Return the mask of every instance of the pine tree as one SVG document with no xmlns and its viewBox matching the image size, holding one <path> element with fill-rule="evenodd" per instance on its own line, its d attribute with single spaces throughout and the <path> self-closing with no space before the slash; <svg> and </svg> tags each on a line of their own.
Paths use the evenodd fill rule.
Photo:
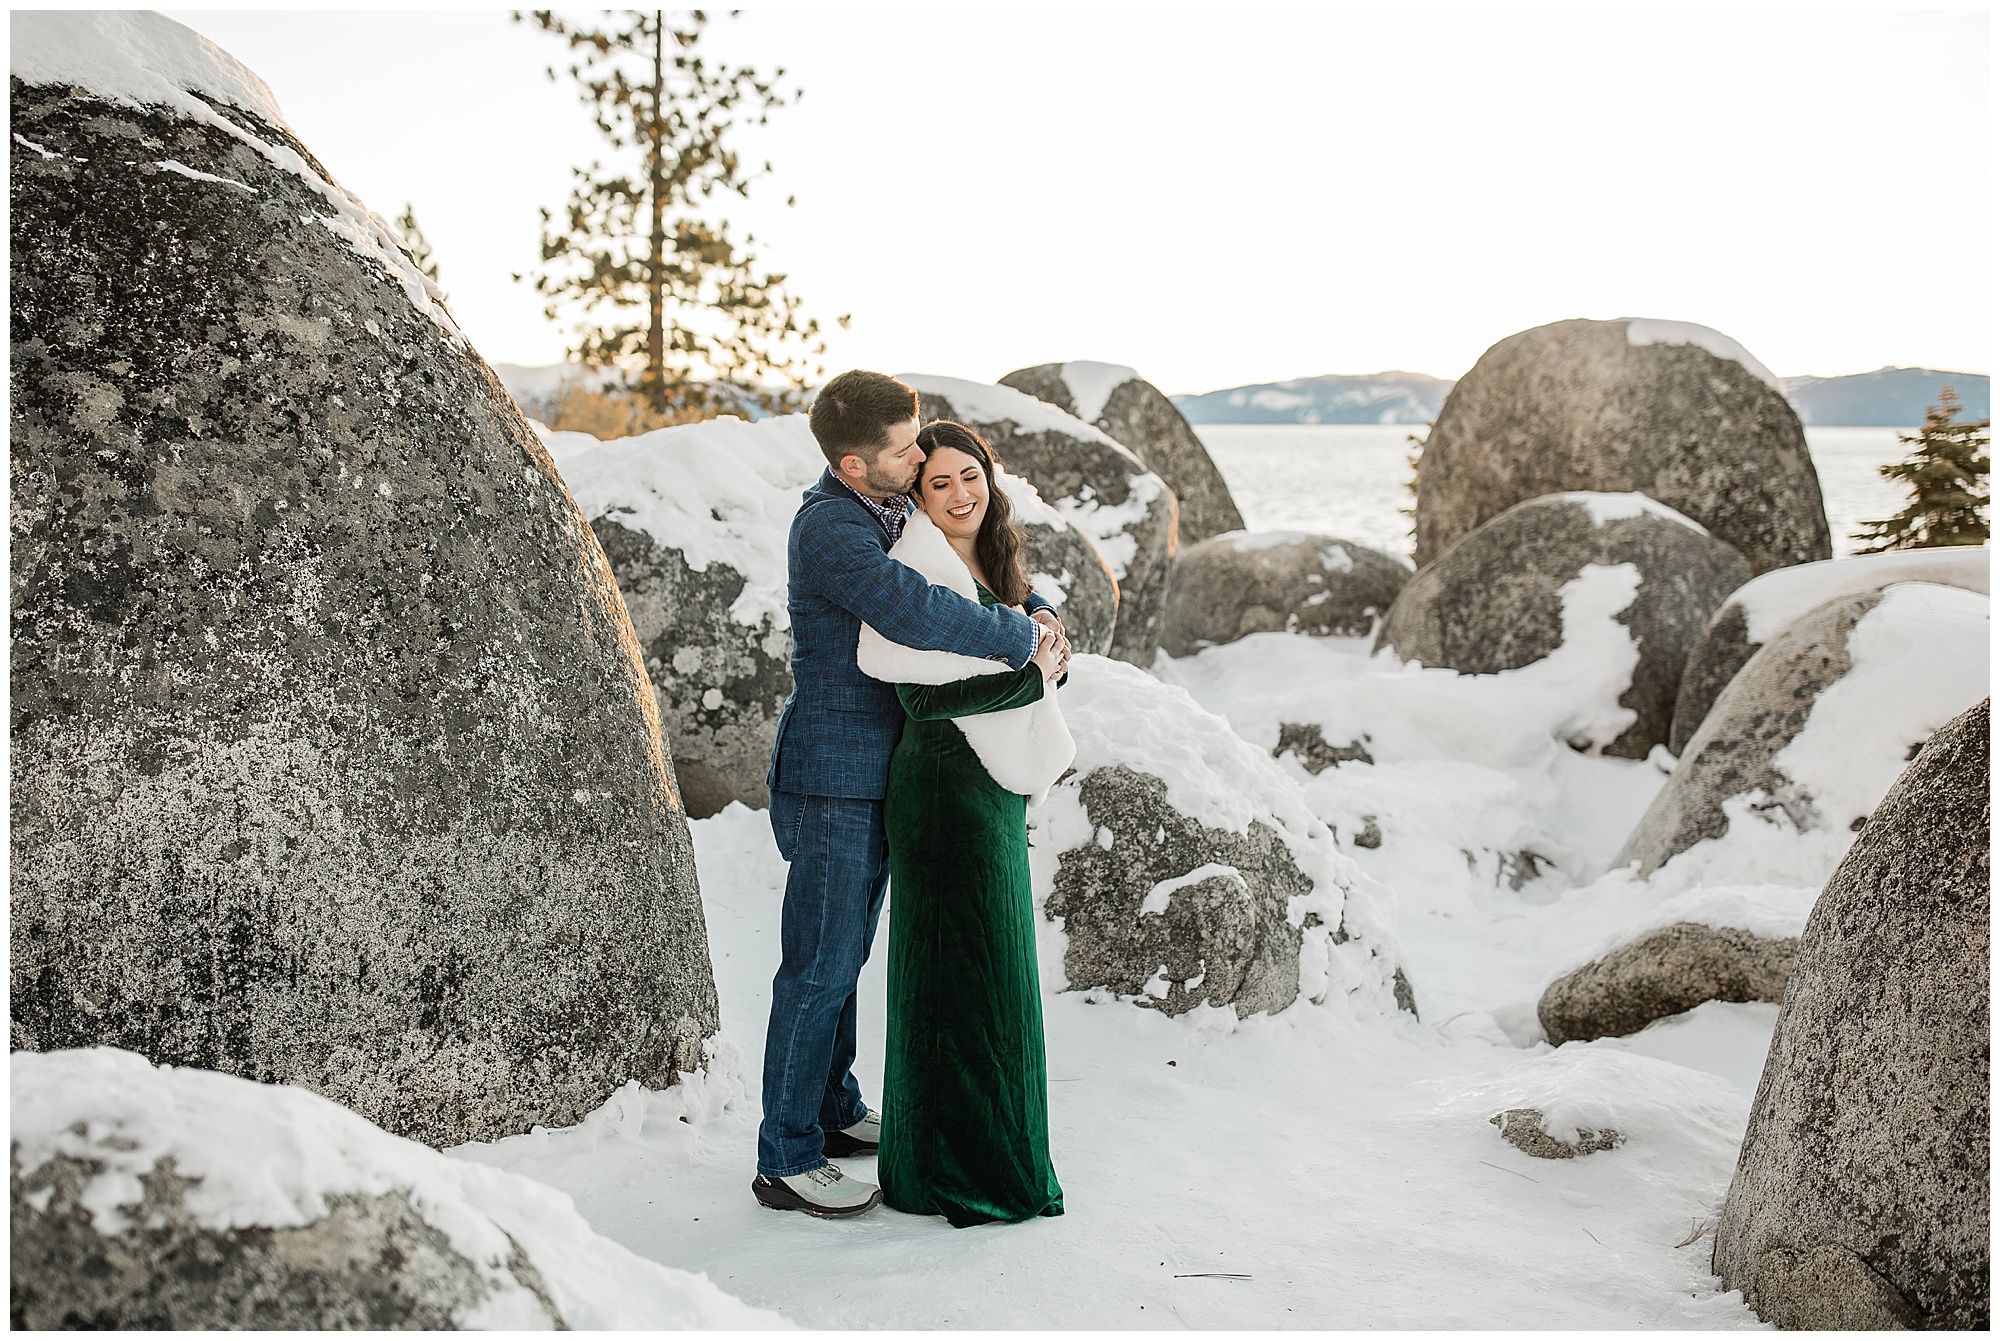
<svg viewBox="0 0 2000 1341">
<path fill-rule="evenodd" d="M 1953 423 L 1960 407 L 1957 395 L 1946 385 L 1916 435 L 1898 435 L 1912 450 L 1904 460 L 1879 467 L 1883 477 L 1906 483 L 1913 495 L 1911 503 L 1891 518 L 1870 522 L 1854 538 L 1867 544 L 1859 553 L 1878 553 L 1893 550 L 1985 544 L 1990 539 L 1987 513 L 1990 503 L 1990 459 L 1988 451 L 1990 422 Z"/>
<path fill-rule="evenodd" d="M 1406 465 L 1410 473 L 1405 481 L 1406 489 L 1410 497 L 1407 505 L 1398 509 L 1399 514 L 1410 520 L 1413 535 L 1419 491 L 1419 481 L 1422 456 L 1429 432 L 1434 430 L 1436 421 L 1425 421 L 1426 437 L 1420 437 L 1413 433 L 1406 433 Z"/>
<path fill-rule="evenodd" d="M 699 418 L 754 402 L 773 412 L 797 407 L 805 382 L 823 371 L 824 340 L 817 319 L 806 319 L 783 274 L 762 272 L 756 256 L 731 238 L 728 220 L 704 217 L 708 203 L 723 192 L 746 198 L 752 179 L 728 139 L 738 124 L 765 125 L 770 110 L 788 105 L 775 83 L 750 67 L 711 65 L 698 49 L 708 18 L 701 10 L 674 16 L 658 11 L 609 11 L 604 26 L 584 27 L 545 10 L 514 16 L 566 41 L 574 60 L 566 71 L 620 163 L 575 169 L 573 194 L 561 215 L 542 210 L 541 267 L 533 281 L 551 321 L 572 304 L 585 315 L 569 352 L 588 366 L 637 373 L 637 389 L 653 416 L 668 420 Z"/>
<path fill-rule="evenodd" d="M 439 268 L 432 249 L 415 216 L 413 203 L 406 202 L 405 209 L 395 222 L 395 227 L 419 272 L 436 284 L 441 284 Z M 440 295 L 448 298 L 443 292 L 440 286 Z"/>
</svg>

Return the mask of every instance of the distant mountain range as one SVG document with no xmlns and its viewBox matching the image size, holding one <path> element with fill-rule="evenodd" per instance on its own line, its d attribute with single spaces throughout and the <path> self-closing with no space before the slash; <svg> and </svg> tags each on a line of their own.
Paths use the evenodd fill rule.
<svg viewBox="0 0 2000 1341">
<path fill-rule="evenodd" d="M 1184 395 L 1171 398 L 1191 424 L 1247 424 L 1422 424 L 1433 420 L 1454 382 L 1418 373 L 1391 371 L 1365 375 L 1326 375 L 1232 388 L 1198 395 Z"/>
<path fill-rule="evenodd" d="M 1805 425 L 1888 426 L 1914 428 L 1922 424 L 1927 408 L 1936 402 L 1943 386 L 1950 385 L 1961 401 L 1960 422 L 1990 419 L 1990 380 L 1987 375 L 1926 369 L 1885 367 L 1872 372 L 1833 377 L 1798 376 L 1782 378 L 1787 394 Z"/>
<path fill-rule="evenodd" d="M 1326 375 L 1172 397 L 1191 424 L 1420 424 L 1434 420 L 1454 381 L 1417 373 L 1391 371 L 1365 375 Z M 1952 387 L 1962 402 L 1961 420 L 1990 419 L 1989 376 L 1932 369 L 1886 367 L 1873 372 L 1833 377 L 1783 377 L 1788 397 L 1806 425 L 1832 425 L 1917 427 L 1945 384 Z"/>
</svg>

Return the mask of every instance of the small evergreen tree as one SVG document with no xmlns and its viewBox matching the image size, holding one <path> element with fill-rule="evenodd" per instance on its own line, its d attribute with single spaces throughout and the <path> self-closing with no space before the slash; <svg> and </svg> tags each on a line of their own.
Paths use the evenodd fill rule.
<svg viewBox="0 0 2000 1341">
<path fill-rule="evenodd" d="M 1399 514 L 1410 520 L 1413 535 L 1419 491 L 1419 479 L 1422 455 L 1426 444 L 1428 433 L 1434 429 L 1436 421 L 1425 421 L 1427 433 L 1424 438 L 1412 433 L 1406 433 L 1406 465 L 1410 473 L 1404 482 L 1410 498 L 1408 505 L 1398 509 Z"/>
<path fill-rule="evenodd" d="M 413 203 L 406 202 L 405 209 L 395 222 L 395 226 L 411 258 L 421 273 L 435 284 L 441 284 L 439 268 L 432 249 L 415 216 Z M 440 286 L 440 296 L 445 296 Z"/>
<path fill-rule="evenodd" d="M 1905 483 L 1914 495 L 1909 505 L 1888 519 L 1864 523 L 1864 530 L 1853 537 L 1867 545 L 1859 553 L 1878 553 L 1892 550 L 1984 544 L 1988 539 L 1990 421 L 1954 423 L 1960 402 L 1950 386 L 1945 386 L 1917 435 L 1898 435 L 1912 449 L 1906 459 L 1879 467 L 1882 476 Z"/>
<path fill-rule="evenodd" d="M 574 60 L 567 70 L 599 131 L 624 163 L 574 169 L 575 187 L 562 215 L 542 210 L 541 268 L 533 280 L 551 320 L 572 304 L 585 314 L 569 353 L 591 367 L 637 372 L 637 390 L 654 418 L 673 422 L 740 407 L 746 397 L 775 412 L 797 407 L 806 380 L 819 375 L 825 346 L 818 320 L 805 318 L 782 273 L 761 272 L 756 256 L 732 240 L 728 220 L 702 218 L 704 205 L 721 192 L 747 198 L 751 177 L 727 141 L 739 123 L 765 125 L 769 110 L 787 105 L 776 85 L 752 68 L 713 66 L 698 51 L 708 17 L 700 10 L 672 17 L 658 10 L 609 12 L 602 26 L 581 26 L 545 10 L 514 16 L 566 41 Z"/>
</svg>

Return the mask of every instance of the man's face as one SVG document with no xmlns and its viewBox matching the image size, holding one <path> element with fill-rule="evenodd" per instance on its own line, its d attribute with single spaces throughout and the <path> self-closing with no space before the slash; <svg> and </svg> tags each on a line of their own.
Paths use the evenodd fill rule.
<svg viewBox="0 0 2000 1341">
<path fill-rule="evenodd" d="M 865 463 L 861 477 L 856 479 L 849 465 L 862 462 L 856 454 L 843 458 L 843 472 L 857 489 L 879 500 L 908 492 L 914 485 L 925 457 L 916 442 L 920 420 L 913 418 L 888 430 L 888 445 L 881 450 L 873 463 Z"/>
</svg>

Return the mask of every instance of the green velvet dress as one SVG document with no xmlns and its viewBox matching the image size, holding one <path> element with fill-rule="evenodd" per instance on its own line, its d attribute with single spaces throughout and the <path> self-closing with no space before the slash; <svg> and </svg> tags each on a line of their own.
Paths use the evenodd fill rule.
<svg viewBox="0 0 2000 1341">
<path fill-rule="evenodd" d="M 885 814 L 891 865 L 887 1040 L 878 1173 L 886 1204 L 902 1212 L 944 1215 L 954 1227 L 1062 1214 L 1062 1193 L 1048 1153 L 1046 1069 L 1023 797 L 993 781 L 951 718 L 1032 705 L 1045 692 L 1041 670 L 1032 664 L 1015 673 L 987 675 L 942 686 L 898 685 L 908 719 L 889 772 Z M 995 599 L 981 586 L 983 605 Z"/>
</svg>

